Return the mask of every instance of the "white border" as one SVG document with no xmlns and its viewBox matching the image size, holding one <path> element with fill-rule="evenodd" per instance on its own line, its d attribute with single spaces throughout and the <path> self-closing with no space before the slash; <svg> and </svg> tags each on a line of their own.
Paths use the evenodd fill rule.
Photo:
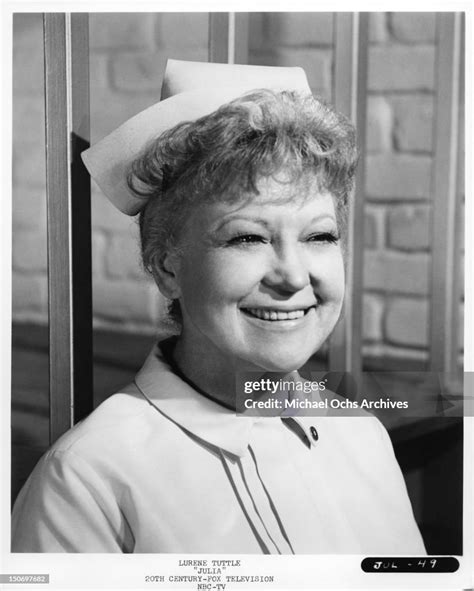
<svg viewBox="0 0 474 591">
<path fill-rule="evenodd" d="M 51 584 L 47 587 L 56 589 L 75 588 L 93 589 L 100 588 L 167 589 L 166 585 L 144 585 L 145 574 L 176 574 L 182 570 L 177 567 L 178 559 L 192 556 L 162 555 L 95 555 L 13 554 L 9 554 L 10 536 L 9 518 L 10 500 L 10 400 L 8 395 L 11 373 L 11 330 L 10 325 L 11 287 L 11 201 L 8 197 L 11 193 L 11 54 L 12 40 L 11 28 L 12 12 L 33 12 L 74 10 L 93 12 L 156 12 L 232 10 L 241 11 L 315 11 L 315 3 L 305 0 L 279 1 L 271 0 L 209 1 L 176 0 L 172 3 L 160 1 L 120 2 L 63 1 L 57 2 L 16 0 L 2 3 L 2 78 L 4 89 L 2 93 L 2 214 L 0 218 L 0 238 L 2 283 L 1 350 L 1 376 L 4 392 L 2 397 L 1 442 L 2 447 L 1 472 L 3 486 L 0 490 L 1 552 L 0 573 L 51 573 Z M 474 447 L 474 418 L 465 418 L 464 499 L 464 554 L 460 571 L 447 575 L 418 574 L 370 575 L 362 573 L 360 567 L 361 556 L 334 555 L 282 557 L 268 556 L 218 556 L 214 558 L 240 558 L 246 566 L 240 574 L 275 574 L 280 583 L 270 587 L 260 584 L 249 587 L 242 585 L 227 586 L 225 590 L 253 588 L 257 589 L 336 588 L 373 589 L 466 589 L 474 586 L 473 563 L 467 558 L 474 555 L 473 473 Z M 472 55 L 472 7 L 470 2 L 452 1 L 417 2 L 402 0 L 396 2 L 366 1 L 352 2 L 334 0 L 317 3 L 317 11 L 466 11 L 467 36 L 466 41 L 467 78 L 466 85 L 466 228 L 471 230 L 474 220 L 474 206 L 472 198 L 472 95 L 473 64 Z M 474 327 L 474 232 L 466 230 L 465 327 Z M 474 330 L 465 330 L 465 371 L 474 371 Z M 17 585 L 18 589 L 42 587 Z M 173 589 L 183 588 L 174 584 Z"/>
</svg>

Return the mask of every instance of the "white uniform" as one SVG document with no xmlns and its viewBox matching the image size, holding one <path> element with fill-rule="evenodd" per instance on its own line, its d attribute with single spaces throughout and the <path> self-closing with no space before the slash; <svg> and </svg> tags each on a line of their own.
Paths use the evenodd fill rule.
<svg viewBox="0 0 474 591">
<path fill-rule="evenodd" d="M 172 371 L 156 347 L 137 376 L 135 384 L 108 399 L 86 419 L 64 435 L 39 462 L 16 501 L 12 522 L 12 552 L 244 553 L 257 553 L 411 555 L 426 553 L 414 519 L 405 484 L 385 429 L 375 417 L 299 417 L 290 422 L 276 418 L 241 417 L 199 394 Z"/>
</svg>

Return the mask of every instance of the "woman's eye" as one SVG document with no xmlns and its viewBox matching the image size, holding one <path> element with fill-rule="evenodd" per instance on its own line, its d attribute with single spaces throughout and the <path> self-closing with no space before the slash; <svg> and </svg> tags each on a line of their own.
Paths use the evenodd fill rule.
<svg viewBox="0 0 474 591">
<path fill-rule="evenodd" d="M 229 245 L 252 244 L 265 243 L 266 241 L 264 237 L 258 235 L 252 234 L 243 234 L 234 237 L 228 241 Z"/>
<path fill-rule="evenodd" d="M 338 242 L 339 240 L 339 236 L 334 233 L 330 232 L 326 232 L 322 233 L 319 233 L 309 236 L 308 241 L 310 242 L 327 243 L 334 244 Z"/>
</svg>

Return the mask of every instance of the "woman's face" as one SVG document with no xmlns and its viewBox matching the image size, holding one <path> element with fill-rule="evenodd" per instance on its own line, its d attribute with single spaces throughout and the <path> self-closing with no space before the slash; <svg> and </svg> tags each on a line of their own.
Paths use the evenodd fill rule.
<svg viewBox="0 0 474 591">
<path fill-rule="evenodd" d="M 273 371 L 291 371 L 300 368 L 322 344 L 331 332 L 340 314 L 344 291 L 344 268 L 333 200 L 330 194 L 318 190 L 316 181 L 293 184 L 264 179 L 258 185 L 260 194 L 240 204 L 214 203 L 203 205 L 193 211 L 183 233 L 179 258 L 175 262 L 177 287 L 183 318 L 182 343 L 187 348 L 211 356 L 215 367 L 233 371 L 258 368 Z"/>
</svg>

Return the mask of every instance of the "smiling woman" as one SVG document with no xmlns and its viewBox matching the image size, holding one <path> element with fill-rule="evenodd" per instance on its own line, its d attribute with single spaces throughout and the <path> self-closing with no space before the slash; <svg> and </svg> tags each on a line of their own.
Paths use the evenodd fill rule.
<svg viewBox="0 0 474 591">
<path fill-rule="evenodd" d="M 175 359 L 180 366 L 188 368 L 189 377 L 199 383 L 201 376 L 212 374 L 217 399 L 227 392 L 231 400 L 235 395 L 235 379 L 232 372 L 264 369 L 270 371 L 293 371 L 300 368 L 328 337 L 339 316 L 344 289 L 342 253 L 337 237 L 337 227 L 332 196 L 315 191 L 311 199 L 301 201 L 301 187 L 273 181 L 266 181 L 250 204 L 246 201 L 243 205 L 216 204 L 204 205 L 192 217 L 184 233 L 185 246 L 173 263 L 168 260 L 158 272 L 158 282 L 165 294 L 168 289 L 180 299 L 183 321 L 183 332 L 175 350 Z M 197 359 L 196 370 L 191 363 L 191 359 Z M 199 359 L 193 351 L 200 352 Z"/>
<path fill-rule="evenodd" d="M 160 339 L 133 383 L 103 403 L 93 414 L 62 437 L 40 462 L 17 499 L 13 520 L 13 550 L 27 552 L 138 552 L 418 554 L 425 551 L 386 431 L 373 416 L 304 416 L 272 413 L 270 417 L 237 416 L 237 379 L 246 372 L 277 375 L 289 386 L 282 395 L 294 401 L 293 384 L 305 382 L 297 372 L 328 338 L 340 314 L 344 292 L 345 215 L 357 159 L 353 127 L 325 103 L 310 96 L 305 74 L 300 70 L 170 62 L 163 92 L 172 96 L 131 120 L 83 155 L 88 168 L 108 197 L 126 214 L 139 214 L 143 263 L 171 303 L 172 315 L 181 328 L 173 338 Z M 324 407 L 317 391 L 311 393 L 313 407 Z"/>
</svg>

